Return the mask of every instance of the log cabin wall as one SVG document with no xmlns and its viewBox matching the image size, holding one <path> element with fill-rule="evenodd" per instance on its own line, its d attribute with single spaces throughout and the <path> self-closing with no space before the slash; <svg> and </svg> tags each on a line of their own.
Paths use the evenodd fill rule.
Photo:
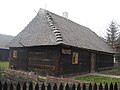
<svg viewBox="0 0 120 90">
<path fill-rule="evenodd" d="M 10 48 L 10 68 L 24 70 L 28 70 L 28 55 L 27 48 Z"/>
<path fill-rule="evenodd" d="M 83 74 L 86 73 L 95 72 L 102 69 L 107 69 L 113 67 L 113 54 L 107 53 L 98 52 L 89 50 L 76 48 L 72 47 L 66 48 L 67 47 L 62 47 L 61 60 L 61 65 L 60 63 L 61 67 L 60 65 L 61 68 L 60 69 L 63 75 L 64 74 L 79 73 Z M 75 57 L 78 57 L 78 61 L 75 63 L 73 63 L 73 54 L 75 53 L 79 55 Z M 92 55 L 93 53 L 94 55 L 94 63 L 93 63 L 92 58 L 93 60 Z M 91 65 L 94 65 L 94 68 L 93 66 Z M 93 69 L 91 68 L 93 67 Z"/>
<path fill-rule="evenodd" d="M 89 51 L 81 50 L 80 53 L 79 61 L 81 68 L 80 72 L 83 73 L 89 73 L 90 71 L 90 67 L 91 63 L 90 65 L 91 61 L 91 53 Z"/>
<path fill-rule="evenodd" d="M 45 46 L 43 47 L 32 47 L 27 50 L 29 50 L 28 53 L 28 61 L 29 59 L 28 64 L 28 70 L 31 71 L 40 72 L 40 74 L 47 74 L 54 75 L 58 74 L 59 64 L 58 59 L 59 61 L 60 56 L 59 58 L 60 54 L 60 50 L 59 46 Z"/>
<path fill-rule="evenodd" d="M 10 67 L 16 69 L 25 70 L 32 71 L 43 74 L 47 74 L 54 75 L 58 74 L 59 65 L 58 61 L 60 57 L 60 47 L 58 46 L 43 46 L 39 47 L 35 47 L 19 48 L 11 48 L 10 57 Z"/>
<path fill-rule="evenodd" d="M 73 48 L 64 48 L 63 46 L 62 50 L 61 59 L 62 74 L 66 74 L 77 73 L 89 73 L 90 71 L 90 59 L 91 61 L 90 56 L 90 52 L 85 50 L 83 50 L 76 48 L 71 47 Z"/>
<path fill-rule="evenodd" d="M 0 61 L 8 61 L 9 55 L 9 49 L 0 49 Z"/>
<path fill-rule="evenodd" d="M 113 67 L 113 54 L 103 53 L 97 53 L 97 56 L 96 60 L 97 58 L 96 63 L 96 69 L 99 70 L 105 69 Z"/>
<path fill-rule="evenodd" d="M 80 74 L 89 73 L 91 72 L 91 56 L 92 54 L 90 53 L 94 53 L 96 55 L 95 64 L 95 71 L 99 70 L 104 68 L 113 67 L 113 54 L 91 51 L 92 50 L 81 49 L 73 47 L 67 47 L 67 48 L 63 46 L 40 46 L 42 47 L 37 47 L 19 48 L 10 48 L 10 67 L 13 67 L 14 69 L 18 69 L 32 71 L 42 74 L 56 75 L 63 74 L 82 73 Z"/>
</svg>

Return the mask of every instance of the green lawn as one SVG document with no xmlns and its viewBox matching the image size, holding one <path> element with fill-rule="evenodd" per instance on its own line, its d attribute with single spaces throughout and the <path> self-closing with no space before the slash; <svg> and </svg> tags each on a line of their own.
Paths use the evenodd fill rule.
<svg viewBox="0 0 120 90">
<path fill-rule="evenodd" d="M 73 78 L 76 80 L 86 81 L 90 82 L 103 83 L 103 84 L 106 83 L 110 84 L 112 82 L 113 83 L 118 82 L 116 83 L 120 83 L 120 79 L 108 77 L 102 76 L 88 75 L 84 75 L 86 76 L 81 76 Z"/>
<path fill-rule="evenodd" d="M 105 71 L 100 71 L 99 73 L 103 74 L 110 75 L 120 76 L 120 66 L 116 66 L 118 67 L 114 67 L 113 69 Z"/>
<path fill-rule="evenodd" d="M 5 68 L 5 69 L 9 67 L 9 62 L 0 62 L 0 68 Z"/>
<path fill-rule="evenodd" d="M 111 75 L 120 76 L 120 69 L 116 69 L 114 70 L 103 72 L 99 72 L 102 74 Z"/>
</svg>

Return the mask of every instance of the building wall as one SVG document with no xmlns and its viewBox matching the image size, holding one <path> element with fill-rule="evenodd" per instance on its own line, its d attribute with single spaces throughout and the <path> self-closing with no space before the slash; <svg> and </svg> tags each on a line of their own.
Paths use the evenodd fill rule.
<svg viewBox="0 0 120 90">
<path fill-rule="evenodd" d="M 16 69 L 19 69 L 31 71 L 39 72 L 43 74 L 52 74 L 50 75 L 57 74 L 58 72 L 59 65 L 58 63 L 60 52 L 59 46 L 46 46 L 42 47 L 37 47 L 21 48 L 11 48 L 11 59 L 10 66 L 12 66 Z M 17 58 L 13 58 L 12 56 L 13 56 L 14 51 L 17 51 Z"/>
<path fill-rule="evenodd" d="M 114 63 L 120 63 L 120 53 L 116 53 L 114 57 Z"/>
<path fill-rule="evenodd" d="M 58 73 L 59 66 L 59 62 L 58 61 L 60 57 L 60 50 L 59 46 L 49 46 L 47 47 L 39 47 L 29 48 L 29 52 L 28 50 L 29 53 L 29 57 L 28 55 L 29 59 L 28 66 L 29 71 L 32 70 L 40 72 L 43 74 L 49 74 L 53 75 Z"/>
<path fill-rule="evenodd" d="M 0 49 L 0 61 L 8 61 L 9 55 L 9 50 L 7 49 Z"/>
<path fill-rule="evenodd" d="M 80 49 L 71 47 L 62 47 L 62 49 L 66 49 L 64 51 L 66 50 L 66 52 L 64 52 L 60 51 L 62 52 L 61 55 L 61 63 L 60 65 L 61 69 L 60 69 L 62 74 L 78 73 L 84 74 L 85 73 L 91 73 L 99 71 L 97 70 L 107 69 L 113 67 L 113 54 L 106 53 L 94 51 L 84 49 Z M 78 53 L 78 63 L 75 63 L 77 64 L 72 63 L 73 57 L 72 59 L 74 51 L 76 53 Z"/>
<path fill-rule="evenodd" d="M 62 72 L 61 70 L 62 74 L 79 73 L 89 73 L 90 71 L 90 52 L 83 50 L 75 48 L 71 48 L 67 49 L 63 48 L 64 49 L 70 51 L 70 53 L 66 53 L 62 52 L 61 57 L 61 68 Z M 74 62 L 74 57 L 75 53 L 76 55 L 75 59 L 76 57 L 76 62 Z"/>
<path fill-rule="evenodd" d="M 28 70 L 28 52 L 27 48 L 10 48 L 10 67 L 16 69 L 24 70 Z"/>
<path fill-rule="evenodd" d="M 76 47 L 64 46 L 40 46 L 42 47 L 38 47 L 20 48 L 11 48 L 10 61 L 10 66 L 14 68 L 15 69 L 19 69 L 26 70 L 30 71 L 39 72 L 42 74 L 46 74 L 55 75 L 64 74 L 79 73 L 83 74 L 84 73 L 88 73 L 92 72 L 97 71 L 100 69 L 111 67 L 113 67 L 113 56 L 112 54 L 104 53 L 99 53 L 94 51 L 94 52 L 89 50 L 74 48 Z M 15 51 L 17 51 L 17 57 L 13 57 L 13 53 L 14 54 L 16 55 Z"/>
<path fill-rule="evenodd" d="M 96 64 L 96 69 L 98 70 L 105 69 L 113 67 L 113 57 L 114 59 L 113 54 L 103 53 L 97 53 Z"/>
</svg>

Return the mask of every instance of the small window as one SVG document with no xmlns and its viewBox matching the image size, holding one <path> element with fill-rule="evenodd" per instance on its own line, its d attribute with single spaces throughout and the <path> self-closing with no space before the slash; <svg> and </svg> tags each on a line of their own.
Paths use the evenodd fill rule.
<svg viewBox="0 0 120 90">
<path fill-rule="evenodd" d="M 13 58 L 17 58 L 17 51 L 13 51 Z"/>
<path fill-rule="evenodd" d="M 78 64 L 78 52 L 73 52 L 72 59 L 72 64 Z"/>
<path fill-rule="evenodd" d="M 69 54 L 70 55 L 71 54 L 71 50 L 69 49 L 62 49 L 62 54 Z"/>
</svg>

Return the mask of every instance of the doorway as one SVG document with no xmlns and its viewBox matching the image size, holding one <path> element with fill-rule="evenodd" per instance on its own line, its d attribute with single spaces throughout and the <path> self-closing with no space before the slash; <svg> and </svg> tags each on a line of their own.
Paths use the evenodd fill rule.
<svg viewBox="0 0 120 90">
<path fill-rule="evenodd" d="M 91 53 L 91 68 L 90 72 L 93 73 L 96 71 L 96 54 L 95 53 Z"/>
</svg>

